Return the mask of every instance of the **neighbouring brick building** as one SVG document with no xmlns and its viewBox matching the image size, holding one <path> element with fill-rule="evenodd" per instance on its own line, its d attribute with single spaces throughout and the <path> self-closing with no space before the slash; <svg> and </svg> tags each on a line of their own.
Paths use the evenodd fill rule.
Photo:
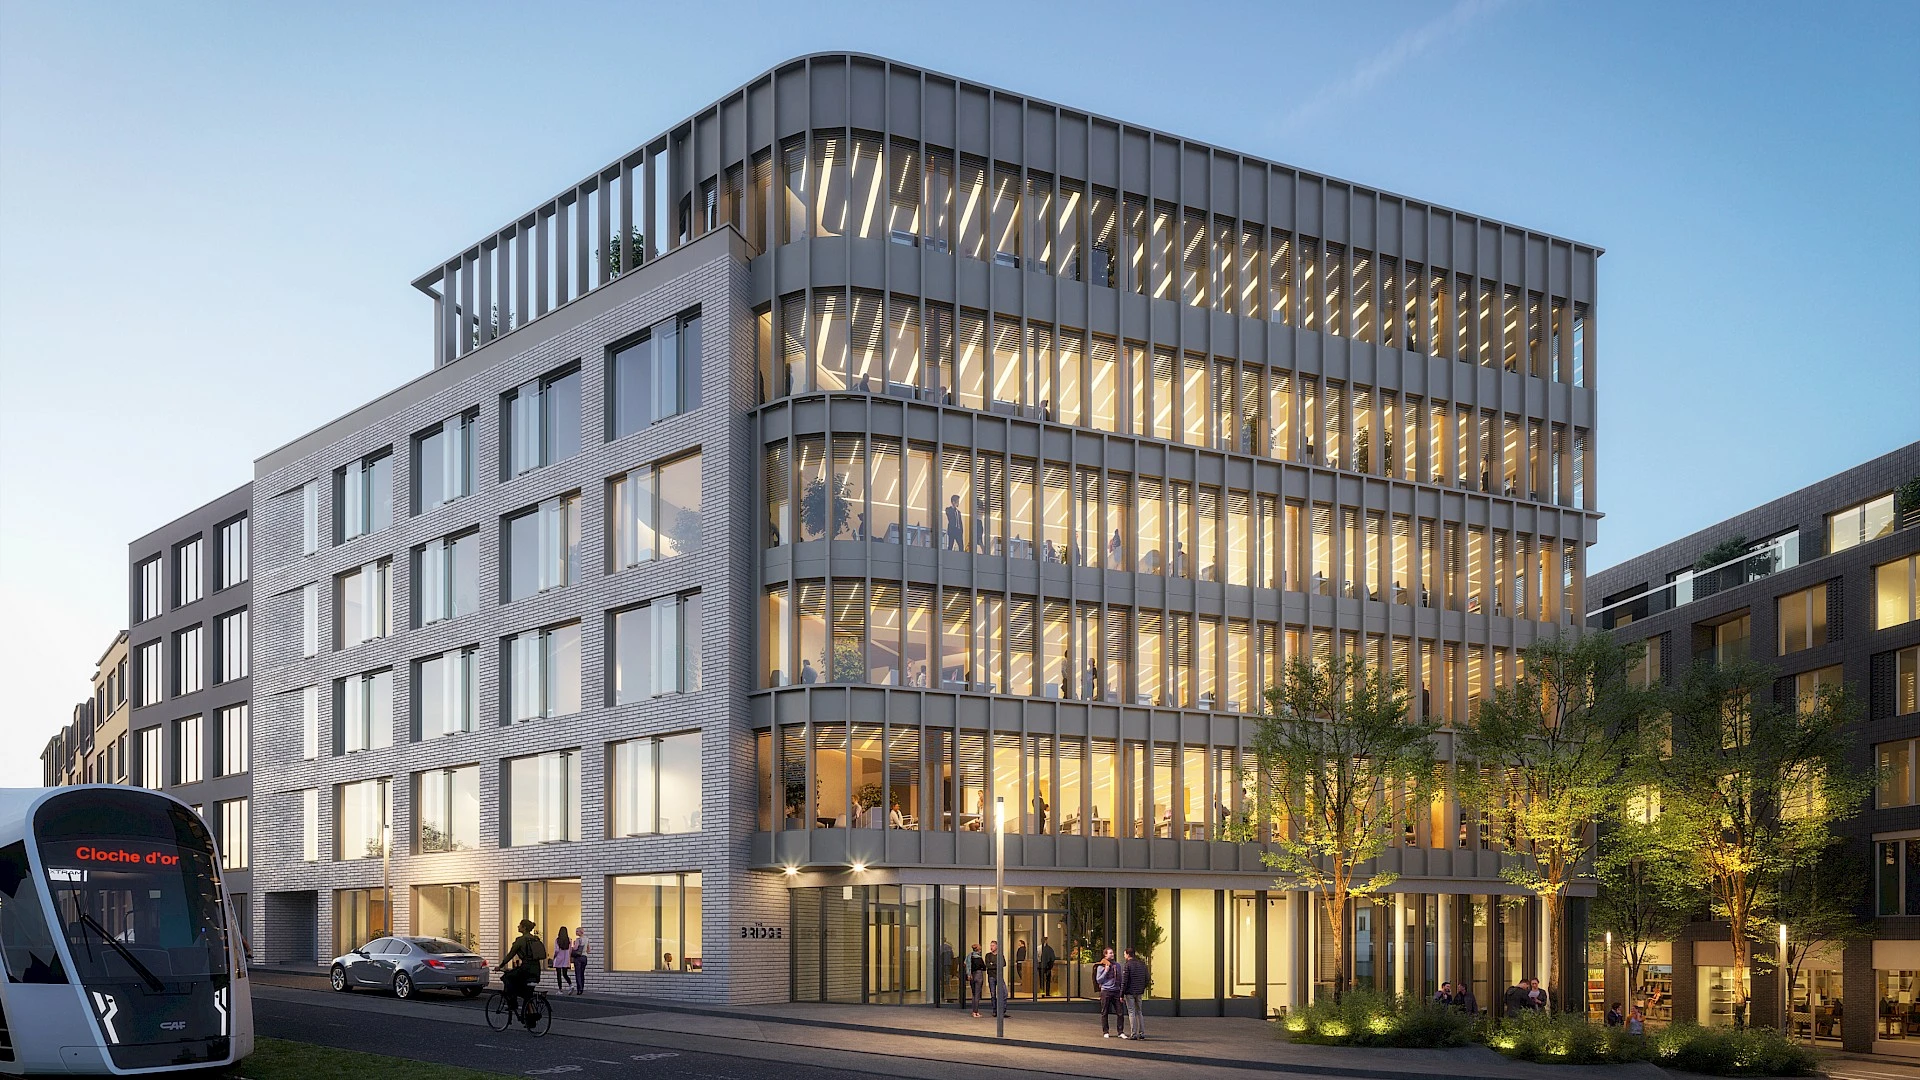
<svg viewBox="0 0 1920 1080">
<path fill-rule="evenodd" d="M 1872 893 L 1861 898 L 1861 915 L 1876 919 L 1873 938 L 1817 953 L 1804 964 L 1791 996 L 1798 1030 L 1862 1051 L 1920 1054 L 1920 906 L 1920 792 L 1914 788 L 1920 709 L 1915 693 L 1920 654 L 1920 510 L 1897 507 L 1898 490 L 1920 478 L 1920 444 L 1916 442 L 1600 572 L 1588 580 L 1589 625 L 1647 645 L 1652 677 L 1672 683 L 1695 661 L 1744 656 L 1776 665 L 1778 700 L 1796 700 L 1820 683 L 1845 683 L 1863 707 L 1852 764 L 1879 774 L 1875 795 L 1842 829 L 1850 844 L 1872 867 Z M 1667 995 L 1671 1019 L 1726 1024 L 1732 992 L 1731 949 L 1724 924 L 1702 922 L 1670 946 L 1633 996 L 1658 988 Z M 1780 984 L 1770 972 L 1752 976 L 1754 1020 L 1779 1024 Z M 1704 555 L 1723 545 L 1717 566 L 1695 568 Z M 1838 1023 L 1833 1018 L 1834 1001 L 1843 1002 Z"/>
</svg>

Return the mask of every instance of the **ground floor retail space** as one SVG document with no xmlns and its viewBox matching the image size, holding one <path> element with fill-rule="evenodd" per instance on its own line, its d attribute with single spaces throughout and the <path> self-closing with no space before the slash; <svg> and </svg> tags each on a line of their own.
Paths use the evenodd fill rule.
<svg viewBox="0 0 1920 1080">
<path fill-rule="evenodd" d="M 1332 991 L 1336 970 L 1332 919 L 1318 896 L 1267 890 L 1010 885 L 999 895 L 991 885 L 812 885 L 791 889 L 792 1000 L 850 1003 L 959 1005 L 968 1003 L 967 958 L 973 947 L 1003 942 L 1009 994 L 1020 1003 L 1097 999 L 1092 971 L 1103 947 L 1135 948 L 1147 959 L 1153 978 L 1147 998 L 1156 1011 L 1184 1015 L 1275 1015 Z M 1442 981 L 1467 980 L 1483 1008 L 1498 1008 L 1500 993 L 1516 979 L 1542 973 L 1544 945 L 1537 901 L 1500 895 L 1405 892 L 1352 901 L 1345 922 L 1350 984 L 1396 993 L 1431 995 Z M 1585 900 L 1570 903 L 1573 941 L 1584 940 Z"/>
</svg>

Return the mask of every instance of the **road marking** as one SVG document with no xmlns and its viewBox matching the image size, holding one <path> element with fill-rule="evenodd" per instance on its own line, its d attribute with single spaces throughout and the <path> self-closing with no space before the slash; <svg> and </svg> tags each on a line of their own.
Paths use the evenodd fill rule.
<svg viewBox="0 0 1920 1080">
<path fill-rule="evenodd" d="M 570 1073 L 583 1071 L 581 1066 L 568 1064 L 562 1064 L 543 1069 L 534 1069 L 526 1070 L 526 1075 L 549 1075 Z"/>
<path fill-rule="evenodd" d="M 675 1052 L 657 1052 L 655 1053 L 641 1054 L 631 1055 L 631 1060 L 638 1061 L 652 1061 L 676 1057 L 680 1055 Z"/>
</svg>

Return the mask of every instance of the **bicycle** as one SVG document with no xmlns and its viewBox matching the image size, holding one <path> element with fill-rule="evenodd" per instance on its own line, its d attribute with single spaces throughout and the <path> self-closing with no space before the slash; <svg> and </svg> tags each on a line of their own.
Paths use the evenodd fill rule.
<svg viewBox="0 0 1920 1080">
<path fill-rule="evenodd" d="M 504 990 L 496 989 L 490 992 L 484 1010 L 487 1025 L 494 1031 L 503 1033 L 517 1018 L 534 1037 L 544 1036 L 551 1027 L 552 1009 L 546 993 L 536 987 L 529 987 L 518 1009 L 511 1008 Z"/>
</svg>

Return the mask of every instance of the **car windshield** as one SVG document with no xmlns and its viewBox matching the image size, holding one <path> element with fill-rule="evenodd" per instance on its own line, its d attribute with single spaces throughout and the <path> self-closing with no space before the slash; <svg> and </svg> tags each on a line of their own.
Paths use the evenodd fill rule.
<svg viewBox="0 0 1920 1080">
<path fill-rule="evenodd" d="M 470 949 L 451 940 L 436 938 L 409 938 L 408 941 L 424 952 L 432 954 L 453 954 L 470 952 Z"/>
</svg>

